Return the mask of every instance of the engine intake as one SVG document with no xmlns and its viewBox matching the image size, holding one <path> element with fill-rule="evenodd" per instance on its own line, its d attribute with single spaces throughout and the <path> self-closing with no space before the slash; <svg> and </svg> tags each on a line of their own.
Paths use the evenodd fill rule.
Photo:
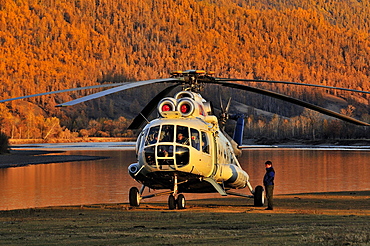
<svg viewBox="0 0 370 246">
<path fill-rule="evenodd" d="M 195 110 L 195 103 L 192 99 L 188 98 L 182 98 L 184 99 L 180 99 L 177 106 L 177 110 L 181 113 L 181 115 L 185 117 L 189 116 L 193 114 Z"/>
<path fill-rule="evenodd" d="M 158 111 L 162 117 L 164 117 L 166 116 L 162 113 L 164 112 L 175 111 L 176 109 L 177 102 L 174 98 L 166 97 L 168 98 L 164 98 L 159 102 L 158 107 Z"/>
</svg>

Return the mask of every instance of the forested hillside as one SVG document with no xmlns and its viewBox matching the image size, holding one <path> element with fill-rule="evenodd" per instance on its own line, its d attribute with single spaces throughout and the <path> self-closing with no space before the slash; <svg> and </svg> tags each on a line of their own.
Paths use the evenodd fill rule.
<svg viewBox="0 0 370 246">
<path fill-rule="evenodd" d="M 167 77 L 171 70 L 198 68 L 215 71 L 218 77 L 255 78 L 291 81 L 351 88 L 370 91 L 370 1 L 286 0 L 275 1 L 261 0 L 181 0 L 0 0 L 0 99 L 109 82 L 131 81 Z M 94 91 L 61 94 L 0 104 L 0 130 L 13 138 L 69 138 L 73 136 L 122 136 L 130 120 L 150 99 L 159 89 L 149 87 L 122 93 L 80 106 L 61 110 L 54 105 Z M 232 95 L 234 100 L 281 115 L 269 116 L 258 114 L 257 110 L 249 109 L 247 138 L 349 138 L 370 137 L 370 130 L 323 117 L 310 111 L 253 94 L 209 88 L 209 96 L 219 92 L 226 97 Z M 252 85 L 271 89 L 325 106 L 369 122 L 369 96 L 316 89 L 251 83 Z"/>
</svg>

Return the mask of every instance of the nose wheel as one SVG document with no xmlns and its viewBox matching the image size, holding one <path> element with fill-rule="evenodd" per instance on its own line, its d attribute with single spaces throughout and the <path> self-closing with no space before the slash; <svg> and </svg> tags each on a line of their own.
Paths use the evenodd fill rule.
<svg viewBox="0 0 370 246">
<path fill-rule="evenodd" d="M 168 206 L 169 210 L 173 210 L 176 209 L 176 200 L 173 194 L 171 194 L 168 199 Z"/>
<path fill-rule="evenodd" d="M 178 209 L 185 209 L 186 202 L 185 200 L 185 196 L 183 194 L 179 194 L 176 200 L 175 197 L 173 194 L 171 194 L 168 199 L 168 206 L 169 210 L 173 210 L 177 208 Z"/>
<path fill-rule="evenodd" d="M 184 195 L 183 194 L 179 194 L 177 200 L 177 208 L 180 209 L 185 209 L 185 204 L 186 204 Z"/>
</svg>

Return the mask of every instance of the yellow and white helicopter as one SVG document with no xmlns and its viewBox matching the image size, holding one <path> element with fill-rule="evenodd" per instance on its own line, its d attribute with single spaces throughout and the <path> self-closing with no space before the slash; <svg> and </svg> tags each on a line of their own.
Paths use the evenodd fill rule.
<svg viewBox="0 0 370 246">
<path fill-rule="evenodd" d="M 365 91 L 318 85 L 279 81 L 232 79 L 215 78 L 212 73 L 201 70 L 190 70 L 186 71 L 176 71 L 172 73 L 170 78 L 85 87 L 71 89 L 2 100 L 0 102 L 69 91 L 101 87 L 115 87 L 62 104 L 57 106 L 69 106 L 124 90 L 155 83 L 171 83 L 171 85 L 154 97 L 130 125 L 129 129 L 139 129 L 147 121 L 146 125 L 138 136 L 136 146 L 137 162 L 130 165 L 128 171 L 132 178 L 142 184 L 141 188 L 132 187 L 129 192 L 129 202 L 131 206 L 140 206 L 141 200 L 161 195 L 168 195 L 168 209 L 185 209 L 185 193 L 206 193 L 217 192 L 223 196 L 232 195 L 254 198 L 254 206 L 262 206 L 264 202 L 264 191 L 262 186 L 258 185 L 254 189 L 250 183 L 248 173 L 241 168 L 237 158 L 241 153 L 239 147 L 242 143 L 244 124 L 244 115 L 234 115 L 237 124 L 232 138 L 225 133 L 223 129 L 225 122 L 229 116 L 227 111 L 230 105 L 230 99 L 225 108 L 221 105 L 222 111 L 219 118 L 214 115 L 211 103 L 205 100 L 199 93 L 204 84 L 216 84 L 224 86 L 262 94 L 293 103 L 354 124 L 368 126 L 369 124 L 324 108 L 278 93 L 238 83 L 237 81 L 278 83 L 300 85 L 343 90 L 355 92 L 370 93 Z M 155 190 L 163 189 L 167 191 L 147 195 L 143 195 L 145 187 Z M 173 97 L 166 97 L 175 87 L 180 85 L 184 86 L 182 90 Z M 150 122 L 146 120 L 156 107 L 160 116 Z M 238 193 L 232 190 L 245 188 L 249 189 L 251 195 Z"/>
</svg>

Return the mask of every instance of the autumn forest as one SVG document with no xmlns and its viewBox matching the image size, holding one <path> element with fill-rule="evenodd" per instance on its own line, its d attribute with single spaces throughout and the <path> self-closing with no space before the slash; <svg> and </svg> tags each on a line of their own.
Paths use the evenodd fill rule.
<svg viewBox="0 0 370 246">
<path fill-rule="evenodd" d="M 111 0 L 0 0 L 0 99 L 98 84 L 151 79 L 168 77 L 170 71 L 196 68 L 215 71 L 218 77 L 267 79 L 299 82 L 349 88 L 370 91 L 370 0 L 364 0 L 303 0 L 299 1 L 287 0 Z M 69 108 L 56 108 L 55 105 L 98 91 L 96 89 L 38 97 L 0 104 L 0 131 L 14 139 L 72 139 L 76 137 L 112 137 L 135 136 L 135 132 L 127 131 L 127 127 L 136 115 L 162 87 L 149 86 L 119 93 Z M 225 102 L 231 96 L 233 101 L 232 111 L 241 111 L 246 114 L 245 139 L 349 139 L 370 138 L 370 128 L 358 126 L 325 116 L 319 113 L 263 96 L 214 86 L 207 86 L 203 94 L 208 99 L 212 99 L 215 106 L 220 105 L 219 95 Z M 262 83 L 249 83 L 249 85 L 272 90 L 313 103 L 370 123 L 369 95 L 365 94 L 313 88 Z"/>
</svg>

